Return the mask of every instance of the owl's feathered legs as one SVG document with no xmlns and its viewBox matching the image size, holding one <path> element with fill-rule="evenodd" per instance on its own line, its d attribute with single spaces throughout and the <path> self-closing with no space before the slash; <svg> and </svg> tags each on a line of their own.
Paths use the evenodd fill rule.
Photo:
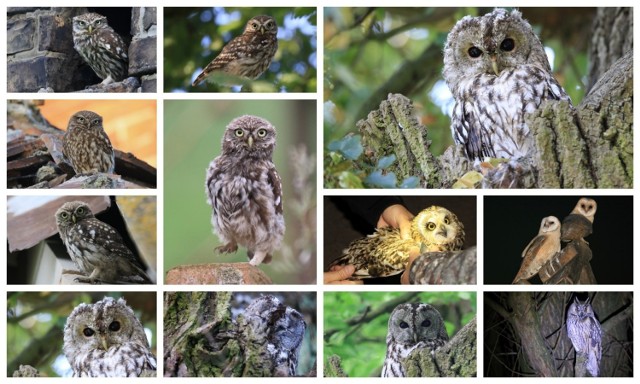
<svg viewBox="0 0 640 384">
<path fill-rule="evenodd" d="M 267 264 L 271 262 L 272 257 L 269 253 L 262 251 L 255 251 L 257 252 L 248 251 L 248 256 L 250 260 L 249 263 L 254 266 L 257 266 L 263 263 Z"/>
<path fill-rule="evenodd" d="M 507 162 L 499 163 L 495 168 L 489 168 L 485 166 L 486 162 L 482 163 L 476 161 L 474 168 L 483 174 L 482 185 L 483 188 L 499 188 L 503 189 L 518 188 L 530 188 L 535 184 L 534 169 L 527 156 L 515 159 L 512 159 Z"/>
</svg>

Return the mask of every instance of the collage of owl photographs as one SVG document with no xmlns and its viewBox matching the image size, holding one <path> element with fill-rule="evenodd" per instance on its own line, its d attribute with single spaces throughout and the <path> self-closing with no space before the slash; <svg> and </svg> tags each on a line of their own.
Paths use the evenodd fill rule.
<svg viewBox="0 0 640 384">
<path fill-rule="evenodd" d="M 287 2 L 250 1 L 97 0 L 89 6 L 79 0 L 3 0 L 0 5 L 0 54 L 0 109 L 7 109 L 0 183 L 1 234 L 7 243 L 2 255 L 0 337 L 0 383 L 32 383 L 80 376 L 111 384 L 111 377 L 143 378 L 145 383 L 168 384 L 176 377 L 203 384 L 213 377 L 254 384 L 261 378 L 293 377 L 295 383 L 380 383 L 387 378 L 429 378 L 479 384 L 549 376 L 553 384 L 566 377 L 594 378 L 602 382 L 630 382 L 634 377 L 634 299 L 640 292 L 635 199 L 640 193 L 634 179 L 634 55 L 634 6 L 630 0 L 611 6 L 591 1 L 558 3 L 529 1 L 419 2 L 305 0 L 299 7 Z"/>
</svg>

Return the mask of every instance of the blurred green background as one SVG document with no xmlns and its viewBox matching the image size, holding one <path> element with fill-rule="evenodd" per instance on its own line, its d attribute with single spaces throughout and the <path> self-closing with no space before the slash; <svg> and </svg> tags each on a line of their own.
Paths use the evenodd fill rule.
<svg viewBox="0 0 640 384">
<path fill-rule="evenodd" d="M 63 341 L 63 329 L 67 318 L 76 306 L 82 303 L 94 303 L 107 296 L 116 298 L 123 297 L 127 302 L 143 325 L 151 346 L 151 349 L 161 365 L 162 357 L 157 352 L 156 292 L 50 292 L 7 292 L 7 376 L 12 377 L 13 372 L 21 365 L 30 365 L 37 369 L 42 377 L 57 377 L 61 376 L 70 377 L 72 373 L 69 363 L 62 351 Z"/>
<path fill-rule="evenodd" d="M 389 317 L 394 308 L 387 308 L 379 315 L 365 321 L 359 321 L 359 319 L 389 305 L 389 301 L 398 300 L 402 303 L 418 302 L 427 303 L 435 307 L 442 315 L 450 339 L 466 324 L 476 316 L 476 292 L 470 292 L 324 292 L 324 360 L 326 365 L 329 357 L 335 354 L 341 358 L 343 370 L 350 377 L 380 377 L 382 367 L 386 352 L 386 339 Z M 356 320 L 356 325 L 347 325 L 347 320 Z"/>
<path fill-rule="evenodd" d="M 453 107 L 453 99 L 442 76 L 444 44 L 448 34 L 458 20 L 467 15 L 478 16 L 493 11 L 490 7 L 446 8 L 423 7 L 419 8 L 328 8 L 324 8 L 324 140 L 325 188 L 361 188 L 363 183 L 356 181 L 367 176 L 357 171 L 370 172 L 359 159 L 362 152 L 358 136 L 339 143 L 347 134 L 358 134 L 356 122 L 367 117 L 369 111 L 376 110 L 389 93 L 400 93 L 412 100 L 421 123 L 427 127 L 432 151 L 436 156 L 442 154 L 453 142 L 450 130 L 450 114 Z M 587 49 L 596 8 L 534 8 L 518 7 L 541 39 L 551 60 L 555 77 L 571 97 L 574 105 L 578 105 L 584 96 L 588 64 Z M 327 149 L 334 142 L 332 150 Z"/>
<path fill-rule="evenodd" d="M 219 54 L 224 45 L 237 36 L 241 35 L 248 20 L 257 15 L 269 15 L 275 18 L 278 25 L 278 50 L 268 70 L 256 80 L 248 82 L 243 86 L 242 91 L 266 92 L 315 92 L 317 84 L 316 72 L 317 60 L 317 11 L 314 7 L 298 8 L 228 7 L 190 8 L 170 7 L 164 10 L 164 82 L 165 92 L 240 92 L 239 87 L 230 87 L 207 81 L 194 88 L 190 84 L 205 66 Z"/>
<path fill-rule="evenodd" d="M 271 264 L 259 266 L 276 284 L 308 284 L 316 281 L 316 162 L 315 158 L 316 138 L 316 100 L 253 100 L 243 101 L 215 100 L 167 100 L 164 104 L 164 272 L 175 266 L 186 264 L 236 262 L 247 262 L 246 249 L 240 246 L 236 254 L 218 255 L 213 249 L 220 244 L 217 236 L 212 233 L 211 217 L 212 209 L 206 202 L 205 187 L 205 173 L 209 164 L 221 151 L 221 140 L 227 124 L 236 117 L 247 114 L 255 115 L 266 119 L 276 127 L 277 135 L 274 162 L 282 180 L 284 211 L 286 226 L 285 237 L 280 251 L 276 251 Z M 299 154 L 301 147 L 307 151 L 307 157 Z"/>
</svg>

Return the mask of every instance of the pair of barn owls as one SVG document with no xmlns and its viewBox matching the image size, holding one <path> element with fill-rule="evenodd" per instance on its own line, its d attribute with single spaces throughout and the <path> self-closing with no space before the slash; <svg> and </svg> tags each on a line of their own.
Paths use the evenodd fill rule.
<svg viewBox="0 0 640 384">
<path fill-rule="evenodd" d="M 568 216 L 563 221 L 561 226 L 559 219 L 554 216 L 548 216 L 543 219 L 537 236 L 533 239 L 529 243 L 522 253 L 523 260 L 520 268 L 513 282 L 514 284 L 527 280 L 535 275 L 546 263 L 550 261 L 561 248 L 561 240 L 566 242 L 575 241 L 585 241 L 582 239 L 592 233 L 592 226 L 597 207 L 595 200 L 588 198 L 581 198 Z"/>
</svg>

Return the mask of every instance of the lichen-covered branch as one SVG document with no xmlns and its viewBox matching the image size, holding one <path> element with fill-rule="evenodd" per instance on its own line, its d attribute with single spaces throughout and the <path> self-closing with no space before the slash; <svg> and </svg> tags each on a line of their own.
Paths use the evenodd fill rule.
<svg viewBox="0 0 640 384">
<path fill-rule="evenodd" d="M 473 377 L 477 376 L 477 366 L 476 362 L 477 354 L 477 322 L 475 316 L 471 321 L 464 326 L 446 345 L 440 348 L 433 355 L 429 349 L 420 349 L 416 350 L 409 355 L 405 361 L 405 366 L 408 377 Z"/>
<path fill-rule="evenodd" d="M 411 284 L 476 284 L 477 249 L 475 246 L 461 251 L 433 252 L 428 252 L 421 255 L 412 263 L 409 277 Z"/>
</svg>

